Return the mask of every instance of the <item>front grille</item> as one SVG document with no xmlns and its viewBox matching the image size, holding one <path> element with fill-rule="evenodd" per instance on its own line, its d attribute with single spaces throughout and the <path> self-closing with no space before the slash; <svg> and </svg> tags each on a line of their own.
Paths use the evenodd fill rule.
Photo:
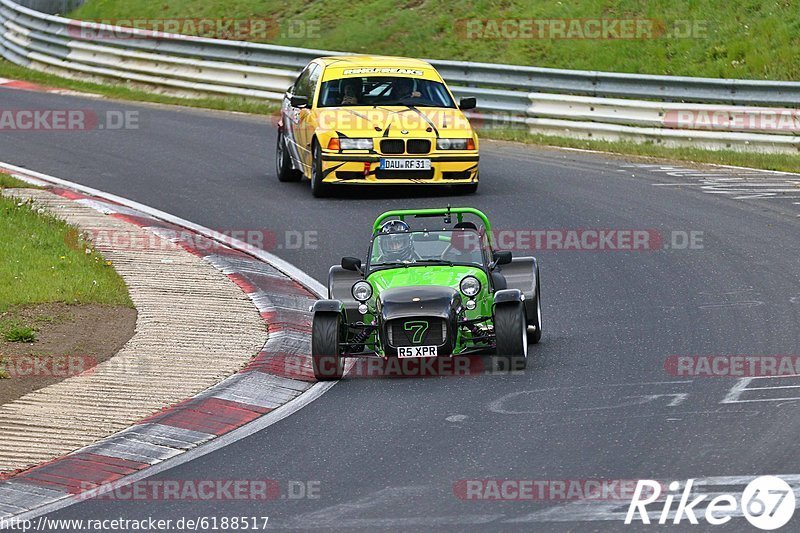
<svg viewBox="0 0 800 533">
<path fill-rule="evenodd" d="M 400 139 L 383 139 L 380 144 L 381 152 L 384 154 L 403 154 L 405 150 L 405 144 L 404 140 Z"/>
<path fill-rule="evenodd" d="M 361 179 L 365 178 L 364 172 L 350 171 L 336 171 L 336 175 L 337 179 L 344 180 L 348 180 Z"/>
<path fill-rule="evenodd" d="M 456 171 L 454 172 L 443 172 L 443 179 L 448 180 L 448 179 L 457 180 L 463 180 L 468 179 L 472 176 L 470 171 Z"/>
<path fill-rule="evenodd" d="M 409 154 L 426 154 L 430 152 L 431 148 L 431 140 L 421 140 L 413 139 L 407 141 L 407 150 Z"/>
<path fill-rule="evenodd" d="M 378 169 L 375 176 L 379 179 L 432 179 L 434 176 L 434 170 L 384 170 Z"/>
<path fill-rule="evenodd" d="M 388 328 L 389 340 L 389 344 L 394 347 L 423 346 L 440 346 L 444 344 L 446 340 L 446 324 L 445 320 L 440 318 L 420 317 L 421 318 L 409 318 L 397 319 L 390 321 Z M 427 323 L 427 328 L 420 334 L 420 326 Z"/>
</svg>

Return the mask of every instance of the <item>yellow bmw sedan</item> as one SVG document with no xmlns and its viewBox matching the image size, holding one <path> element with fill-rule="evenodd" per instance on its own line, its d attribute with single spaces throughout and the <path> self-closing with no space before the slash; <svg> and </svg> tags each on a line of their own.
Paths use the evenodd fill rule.
<svg viewBox="0 0 800 533">
<path fill-rule="evenodd" d="M 479 140 L 463 111 L 475 108 L 476 98 L 462 98 L 459 104 L 438 73 L 428 62 L 407 58 L 372 56 L 334 56 L 315 59 L 309 63 L 286 93 L 282 103 L 276 151 L 277 176 L 280 181 L 298 181 L 305 177 L 310 180 L 313 196 L 326 196 L 334 187 L 350 185 L 411 185 L 453 186 L 461 191 L 471 193 L 478 189 Z"/>
</svg>

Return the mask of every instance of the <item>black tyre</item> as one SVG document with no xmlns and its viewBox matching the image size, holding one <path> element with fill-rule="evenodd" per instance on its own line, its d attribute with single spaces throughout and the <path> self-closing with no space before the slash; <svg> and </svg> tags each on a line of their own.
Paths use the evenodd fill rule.
<svg viewBox="0 0 800 533">
<path fill-rule="evenodd" d="M 527 362 L 527 349 L 528 345 L 527 332 L 527 323 L 524 303 L 507 303 L 499 305 L 495 308 L 494 325 L 496 340 L 496 349 L 498 358 L 501 363 L 508 363 L 508 370 L 522 370 L 526 368 Z"/>
<path fill-rule="evenodd" d="M 315 139 L 312 145 L 312 165 L 311 188 L 313 196 L 319 198 L 329 196 L 331 187 L 329 184 L 323 183 L 323 175 L 321 157 L 321 151 L 319 145 Z"/>
<path fill-rule="evenodd" d="M 314 315 L 312 326 L 312 361 L 315 378 L 320 381 L 328 381 L 341 379 L 344 371 L 344 361 L 339 348 L 342 325 L 341 315 L 332 313 L 319 313 Z"/>
<path fill-rule="evenodd" d="M 279 130 L 276 151 L 276 173 L 277 177 L 280 182 L 298 182 L 302 177 L 302 173 L 299 171 L 292 168 L 291 159 L 286 146 L 283 132 Z"/>
<path fill-rule="evenodd" d="M 534 304 L 536 311 L 532 316 L 528 317 L 528 324 L 529 328 L 528 333 L 528 339 L 531 344 L 537 344 L 541 340 L 542 334 L 542 316 L 540 290 L 539 271 L 537 266 L 536 275 L 536 290 L 534 300 Z"/>
</svg>

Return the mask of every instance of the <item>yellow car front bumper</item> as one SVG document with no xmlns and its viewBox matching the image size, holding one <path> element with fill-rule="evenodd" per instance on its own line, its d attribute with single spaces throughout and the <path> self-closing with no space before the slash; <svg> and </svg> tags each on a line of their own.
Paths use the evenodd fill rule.
<svg viewBox="0 0 800 533">
<path fill-rule="evenodd" d="M 363 185 L 393 185 L 408 184 L 453 185 L 477 183 L 479 158 L 477 151 L 454 154 L 404 155 L 391 155 L 323 153 L 321 157 L 322 170 L 325 183 Z M 432 162 L 429 170 L 381 170 L 381 158 L 400 159 L 428 159 Z"/>
</svg>

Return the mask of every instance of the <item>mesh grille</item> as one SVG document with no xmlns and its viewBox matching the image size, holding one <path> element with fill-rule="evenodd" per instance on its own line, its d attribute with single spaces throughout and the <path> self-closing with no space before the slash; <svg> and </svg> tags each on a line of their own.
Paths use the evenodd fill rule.
<svg viewBox="0 0 800 533">
<path fill-rule="evenodd" d="M 445 343 L 445 323 L 443 319 L 437 318 L 423 317 L 425 318 L 411 318 L 397 319 L 390 322 L 390 343 L 395 347 L 422 346 L 439 346 Z M 417 323 L 427 323 L 427 328 L 421 333 Z M 407 330 L 406 327 L 408 323 L 412 323 Z M 415 334 L 417 334 L 416 339 L 419 342 L 414 342 L 415 338 Z"/>
<path fill-rule="evenodd" d="M 364 172 L 346 171 L 336 171 L 336 177 L 341 180 L 346 180 L 361 179 L 365 178 Z"/>
<path fill-rule="evenodd" d="M 430 152 L 431 148 L 431 140 L 421 140 L 413 139 L 407 141 L 407 150 L 409 154 L 426 154 Z"/>
<path fill-rule="evenodd" d="M 380 144 L 382 154 L 403 154 L 405 150 L 405 142 L 401 139 L 383 139 Z"/>
<path fill-rule="evenodd" d="M 443 172 L 443 179 L 454 179 L 459 180 L 468 179 L 472 176 L 470 171 L 458 171 L 456 172 Z"/>
</svg>

